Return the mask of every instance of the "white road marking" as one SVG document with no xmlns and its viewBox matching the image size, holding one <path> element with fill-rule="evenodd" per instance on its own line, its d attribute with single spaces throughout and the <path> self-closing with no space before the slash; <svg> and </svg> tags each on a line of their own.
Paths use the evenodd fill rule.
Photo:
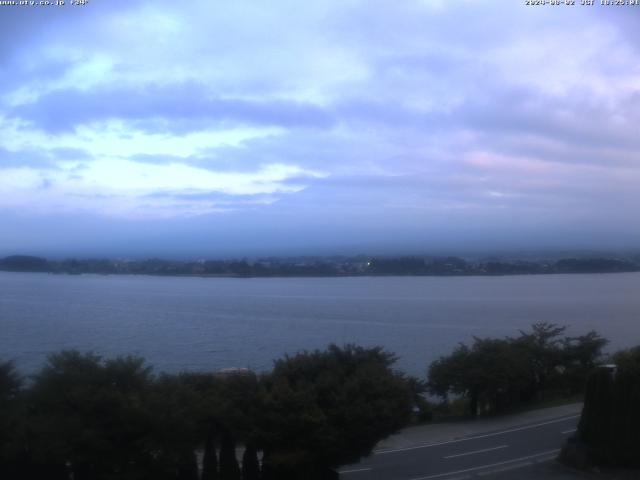
<svg viewBox="0 0 640 480">
<path fill-rule="evenodd" d="M 551 457 L 538 459 L 534 462 L 537 463 L 543 463 L 551 461 L 556 459 L 557 455 L 552 455 Z"/>
<path fill-rule="evenodd" d="M 461 470 L 426 476 L 414 478 L 410 480 L 426 480 L 445 477 L 453 475 L 475 471 L 520 462 L 534 458 L 547 455 L 556 454 L 561 450 L 557 449 L 514 459 L 496 463 L 479 466 Z"/>
<path fill-rule="evenodd" d="M 533 463 L 529 461 L 518 463 L 511 465 L 509 465 L 493 469 L 481 472 L 476 475 L 480 476 L 480 477 L 508 471 L 533 465 Z"/>
<path fill-rule="evenodd" d="M 470 455 L 486 452 L 492 451 L 500 449 L 506 448 L 509 446 L 507 445 L 502 445 L 496 447 L 488 448 L 474 451 L 458 454 L 446 456 L 443 458 L 448 459 L 455 458 Z"/>
<path fill-rule="evenodd" d="M 577 428 L 573 428 L 575 429 L 565 430 L 567 431 L 562 431 L 561 434 L 567 434 L 572 433 L 577 431 Z"/>
<path fill-rule="evenodd" d="M 469 437 L 436 443 L 425 444 L 409 447 L 387 450 L 383 450 L 374 452 L 373 455 L 379 455 L 399 452 L 425 448 L 473 440 L 495 436 L 513 432 L 525 430 L 556 423 L 558 423 L 580 417 L 580 414 L 571 416 L 527 426 L 519 427 L 497 432 Z"/>
<path fill-rule="evenodd" d="M 371 471 L 373 469 L 369 468 L 359 468 L 361 469 L 357 469 L 345 470 L 339 471 L 339 474 L 345 474 L 361 472 L 367 471 Z"/>
</svg>

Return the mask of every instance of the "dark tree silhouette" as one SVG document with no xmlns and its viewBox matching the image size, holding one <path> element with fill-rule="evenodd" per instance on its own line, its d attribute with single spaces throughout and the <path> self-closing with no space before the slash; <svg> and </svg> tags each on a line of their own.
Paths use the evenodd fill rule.
<svg viewBox="0 0 640 480">
<path fill-rule="evenodd" d="M 592 463 L 636 468 L 640 468 L 640 411 L 638 407 L 640 403 L 640 346 L 628 350 L 619 352 L 613 357 L 617 367 L 615 371 L 603 368 L 599 368 L 590 375 L 587 384 L 584 406 L 578 429 L 578 439 L 586 445 L 587 455 Z"/>
<path fill-rule="evenodd" d="M 202 480 L 218 480 L 218 463 L 215 438 L 211 428 L 206 437 L 203 458 L 203 463 Z"/>
<path fill-rule="evenodd" d="M 411 416 L 412 392 L 404 376 L 390 369 L 396 357 L 380 348 L 364 348 L 348 345 L 343 348 L 332 345 L 325 351 L 306 352 L 276 361 L 273 373 L 263 378 L 264 414 L 260 420 L 260 443 L 265 451 L 263 477 L 268 478 L 325 478 L 333 468 L 355 461 L 371 452 L 377 442 L 404 426 Z"/>
<path fill-rule="evenodd" d="M 566 328 L 544 322 L 534 324 L 529 332 L 522 331 L 518 338 L 488 339 L 475 338 L 471 347 L 461 343 L 450 355 L 444 356 L 431 363 L 428 370 L 430 393 L 446 398 L 450 394 L 461 396 L 469 400 L 469 413 L 474 416 L 480 411 L 498 412 L 516 404 L 542 398 L 547 391 L 557 395 L 557 391 L 572 393 L 581 389 L 588 373 L 599 357 L 606 341 L 594 331 L 579 337 L 561 337 Z"/>
<path fill-rule="evenodd" d="M 220 458 L 220 480 L 240 480 L 241 476 L 240 470 L 236 456 L 236 445 L 233 438 L 229 432 L 224 432 L 221 443 Z"/>
<path fill-rule="evenodd" d="M 22 446 L 25 431 L 23 406 L 20 401 L 22 380 L 16 371 L 13 362 L 0 362 L 0 478 L 9 478 L 17 476 L 17 471 L 21 468 L 18 459 L 24 452 Z"/>
<path fill-rule="evenodd" d="M 179 458 L 177 476 L 177 480 L 199 480 L 197 462 L 194 450 L 186 449 L 180 453 Z"/>
<path fill-rule="evenodd" d="M 253 444 L 246 445 L 242 460 L 242 480 L 260 480 L 260 468 L 258 459 L 257 454 L 257 450 Z"/>
</svg>

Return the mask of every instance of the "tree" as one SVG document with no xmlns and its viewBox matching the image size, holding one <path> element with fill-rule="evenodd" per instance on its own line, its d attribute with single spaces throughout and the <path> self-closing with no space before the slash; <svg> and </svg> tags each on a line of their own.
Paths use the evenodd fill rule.
<svg viewBox="0 0 640 480">
<path fill-rule="evenodd" d="M 198 469 L 196 456 L 194 451 L 190 448 L 186 448 L 179 453 L 177 473 L 177 480 L 198 480 Z"/>
<path fill-rule="evenodd" d="M 480 410 L 489 411 L 499 411 L 519 401 L 520 394 L 530 382 L 527 360 L 523 350 L 514 343 L 506 339 L 485 339 L 475 338 L 471 348 L 461 344 L 449 357 L 442 357 L 429 366 L 429 386 L 432 393 L 445 397 L 450 393 L 462 396 L 469 399 L 469 414 L 476 415 Z"/>
<path fill-rule="evenodd" d="M 512 340 L 526 355 L 529 372 L 528 377 L 531 382 L 527 391 L 523 391 L 524 399 L 530 400 L 542 393 L 557 372 L 557 367 L 562 365 L 563 359 L 562 340 L 561 335 L 566 331 L 566 327 L 546 322 L 539 322 L 532 325 L 530 332 L 520 331 L 520 337 Z"/>
<path fill-rule="evenodd" d="M 205 446 L 203 456 L 203 463 L 202 480 L 218 480 L 218 463 L 214 432 L 209 429 L 206 434 Z"/>
<path fill-rule="evenodd" d="M 151 430 L 152 422 L 145 409 L 146 397 L 151 380 L 150 371 L 142 359 L 135 357 L 124 357 L 102 362 L 101 358 L 92 354 L 84 354 L 74 351 L 65 351 L 49 357 L 47 364 L 36 377 L 30 396 L 31 462 L 64 465 L 69 462 L 75 478 L 81 480 L 85 478 L 98 479 L 115 475 L 124 477 L 145 471 L 152 460 L 152 453 L 147 447 L 148 434 Z"/>
<path fill-rule="evenodd" d="M 424 260 L 420 258 L 408 257 L 404 257 L 400 258 L 375 258 L 370 261 L 368 265 L 368 271 L 371 273 L 381 275 L 409 275 L 424 274 L 426 271 L 426 266 Z"/>
<path fill-rule="evenodd" d="M 230 433 L 225 432 L 222 437 L 220 456 L 220 480 L 240 480 L 241 476 L 240 469 L 236 456 L 236 445 L 234 440 Z"/>
<path fill-rule="evenodd" d="M 431 363 L 428 369 L 428 390 L 434 395 L 447 399 L 450 394 L 462 396 L 470 400 L 469 410 L 471 415 L 476 415 L 478 408 L 478 387 L 469 373 L 472 363 L 471 349 L 467 345 L 460 343 L 449 356 L 443 356 Z"/>
<path fill-rule="evenodd" d="M 3 405 L 15 399 L 19 392 L 22 384 L 22 380 L 17 372 L 16 372 L 14 363 L 10 361 L 0 362 L 0 401 Z"/>
<path fill-rule="evenodd" d="M 416 419 L 420 422 L 426 422 L 432 420 L 433 414 L 430 402 L 426 399 L 424 395 L 428 388 L 428 383 L 414 376 L 408 376 L 406 379 L 412 396 L 412 400 L 416 414 Z"/>
<path fill-rule="evenodd" d="M 242 459 L 242 480 L 260 480 L 260 469 L 259 462 L 257 456 L 257 451 L 254 445 L 248 444 L 245 448 Z"/>
<path fill-rule="evenodd" d="M 563 358 L 562 363 L 564 370 L 562 377 L 563 384 L 569 394 L 579 393 L 584 391 L 586 381 L 589 374 L 596 366 L 598 361 L 602 356 L 602 352 L 608 341 L 593 330 L 584 335 L 576 337 L 568 337 L 563 340 L 563 348 L 562 352 Z"/>
<path fill-rule="evenodd" d="M 614 363 L 622 373 L 633 375 L 640 375 L 640 345 L 632 348 L 616 352 L 613 356 Z"/>
<path fill-rule="evenodd" d="M 412 405 L 411 390 L 404 376 L 390 369 L 396 357 L 378 347 L 370 349 L 348 345 L 342 348 L 332 344 L 326 351 L 305 352 L 276 361 L 273 372 L 263 378 L 263 415 L 261 419 L 259 441 L 264 451 L 263 474 L 266 478 L 322 478 L 331 469 L 357 460 L 370 452 L 378 441 L 396 431 L 409 421 Z"/>
<path fill-rule="evenodd" d="M 0 477 L 5 478 L 10 478 L 15 475 L 15 471 L 18 467 L 16 460 L 20 453 L 20 440 L 24 434 L 24 413 L 21 408 L 20 397 L 22 384 L 22 380 L 16 371 L 13 362 L 0 362 Z"/>
<path fill-rule="evenodd" d="M 582 385 L 590 368 L 594 365 L 607 341 L 594 332 L 578 337 L 561 337 L 567 328 L 546 322 L 533 324 L 530 331 L 521 331 L 517 338 L 487 339 L 475 338 L 471 347 L 461 343 L 450 355 L 443 356 L 430 364 L 428 371 L 429 392 L 447 399 L 449 394 L 461 396 L 469 400 L 469 413 L 474 416 L 480 410 L 499 411 L 516 404 L 530 401 L 557 390 L 570 393 L 575 391 L 575 385 Z"/>
<path fill-rule="evenodd" d="M 239 441 L 245 444 L 255 443 L 257 418 L 262 412 L 259 395 L 258 377 L 252 372 L 241 370 L 240 371 L 222 372 L 209 377 L 209 385 L 205 387 L 198 387 L 198 421 L 200 425 L 200 433 L 205 439 L 205 449 L 203 461 L 203 480 L 209 480 L 229 476 L 235 478 L 236 473 L 239 469 L 235 455 L 235 442 Z M 219 477 L 217 471 L 218 464 L 215 447 L 216 443 L 220 443 Z"/>
<path fill-rule="evenodd" d="M 22 255 L 16 255 L 14 256 L 10 256 L 0 260 L 0 270 L 23 272 L 46 272 L 50 270 L 49 262 L 46 259 L 38 257 Z"/>
<path fill-rule="evenodd" d="M 146 403 L 148 414 L 152 420 L 149 438 L 150 447 L 156 454 L 154 469 L 155 474 L 163 478 L 176 478 L 172 472 L 177 471 L 177 478 L 191 478 L 198 469 L 194 452 L 199 445 L 211 446 L 206 443 L 208 427 L 203 420 L 204 416 L 204 398 L 215 386 L 212 376 L 205 374 L 182 373 L 177 375 L 165 374 L 160 375 L 153 384 Z M 210 468 L 215 465 L 215 448 L 212 456 L 205 450 L 204 466 L 207 466 L 207 475 L 214 475 L 218 472 Z M 209 480 L 217 478 L 216 476 L 203 477 Z"/>
<path fill-rule="evenodd" d="M 640 403 L 640 346 L 620 352 L 612 356 L 617 366 L 614 372 L 606 368 L 598 368 L 588 378 L 586 389 L 584 406 L 578 429 L 578 440 L 586 445 L 587 456 L 593 463 L 636 468 L 640 467 L 640 414 L 638 407 Z"/>
</svg>

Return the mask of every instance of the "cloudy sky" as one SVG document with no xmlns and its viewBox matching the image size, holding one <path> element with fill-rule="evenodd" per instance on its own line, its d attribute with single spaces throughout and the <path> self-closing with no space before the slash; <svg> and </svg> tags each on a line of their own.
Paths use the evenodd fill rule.
<svg viewBox="0 0 640 480">
<path fill-rule="evenodd" d="M 521 1 L 363 0 L 188 1 L 90 0 L 87 5 L 58 7 L 0 6 L 0 253 L 208 256 L 265 253 L 426 252 L 439 249 L 516 248 L 614 248 L 640 245 L 640 7 L 527 7 Z"/>
</svg>

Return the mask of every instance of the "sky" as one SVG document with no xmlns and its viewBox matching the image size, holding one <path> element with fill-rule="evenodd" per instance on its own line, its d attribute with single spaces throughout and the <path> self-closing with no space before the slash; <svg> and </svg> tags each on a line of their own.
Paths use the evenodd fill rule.
<svg viewBox="0 0 640 480">
<path fill-rule="evenodd" d="M 523 1 L 355 0 L 188 1 L 90 0 L 83 7 L 68 2 L 63 6 L 0 6 L 0 255 L 23 253 L 47 255 L 215 257 L 233 255 L 367 253 L 421 253 L 450 250 L 566 248 L 634 248 L 640 244 L 640 7 L 570 6 L 526 6 Z"/>
</svg>

